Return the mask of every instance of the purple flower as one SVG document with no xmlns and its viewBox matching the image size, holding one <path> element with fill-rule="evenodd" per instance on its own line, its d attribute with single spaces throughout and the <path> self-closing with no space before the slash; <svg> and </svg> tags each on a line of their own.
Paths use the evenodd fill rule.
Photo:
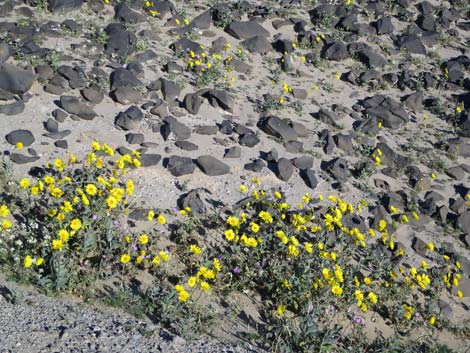
<svg viewBox="0 0 470 353">
<path fill-rule="evenodd" d="M 132 243 L 131 246 L 134 251 L 137 251 L 138 249 L 136 245 L 137 244 Z"/>
<path fill-rule="evenodd" d="M 354 315 L 353 320 L 356 324 L 365 325 L 365 321 L 362 317 L 358 316 L 355 316 Z"/>
<path fill-rule="evenodd" d="M 236 267 L 232 269 L 233 273 L 237 274 L 241 273 L 241 271 L 239 267 Z"/>
<path fill-rule="evenodd" d="M 325 310 L 325 314 L 328 315 L 335 313 L 336 311 L 335 307 L 331 306 L 333 307 L 327 308 Z"/>
<path fill-rule="evenodd" d="M 97 220 L 98 216 L 95 214 L 93 214 L 92 218 L 93 220 Z"/>
</svg>

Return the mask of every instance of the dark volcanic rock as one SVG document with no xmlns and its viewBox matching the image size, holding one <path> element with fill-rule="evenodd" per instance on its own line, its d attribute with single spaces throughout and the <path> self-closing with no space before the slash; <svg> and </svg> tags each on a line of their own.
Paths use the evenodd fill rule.
<svg viewBox="0 0 470 353">
<path fill-rule="evenodd" d="M 72 96 L 60 96 L 60 102 L 63 109 L 70 114 L 76 115 L 84 120 L 90 120 L 94 119 L 97 115 L 93 110 L 93 109 L 82 102 L 76 97 Z"/>
<path fill-rule="evenodd" d="M 266 133 L 282 139 L 285 141 L 297 140 L 298 135 L 290 125 L 283 120 L 276 116 L 272 116 L 260 120 L 258 124 L 259 128 L 263 130 Z"/>
<path fill-rule="evenodd" d="M 404 34 L 406 35 L 402 35 L 397 41 L 397 44 L 400 49 L 405 49 L 409 52 L 415 54 L 419 54 L 426 55 L 426 50 L 423 44 L 419 38 L 415 35 L 409 34 Z"/>
<path fill-rule="evenodd" d="M 248 163 L 244 165 L 244 169 L 247 170 L 255 172 L 260 172 L 266 167 L 266 163 L 262 160 L 258 158 L 253 161 Z"/>
<path fill-rule="evenodd" d="M 348 179 L 348 164 L 346 159 L 339 157 L 334 159 L 327 163 L 326 162 L 325 170 L 331 174 L 335 179 L 341 182 L 346 182 Z"/>
<path fill-rule="evenodd" d="M 225 155 L 224 153 L 224 158 L 240 158 L 241 156 L 241 149 L 239 146 L 235 146 L 226 150 Z"/>
<path fill-rule="evenodd" d="M 18 164 L 25 164 L 34 162 L 40 159 L 40 157 L 38 156 L 27 156 L 22 154 L 16 153 L 12 153 L 10 156 L 10 160 L 15 163 Z"/>
<path fill-rule="evenodd" d="M 161 155 L 157 154 L 142 154 L 140 158 L 141 166 L 144 167 L 148 167 L 157 165 L 160 161 L 161 159 Z"/>
<path fill-rule="evenodd" d="M 366 99 L 361 103 L 365 108 L 365 114 L 370 117 L 374 117 L 380 122 L 382 122 L 383 126 L 392 129 L 397 129 L 406 124 L 409 120 L 409 116 L 399 103 L 395 101 L 391 98 L 381 94 Z"/>
<path fill-rule="evenodd" d="M 9 116 L 17 115 L 23 112 L 25 108 L 25 105 L 23 100 L 18 100 L 14 102 L 9 104 L 0 105 L 0 114 L 3 114 Z"/>
<path fill-rule="evenodd" d="M 377 34 L 380 35 L 385 34 L 389 34 L 393 33 L 394 29 L 394 27 L 391 21 L 391 17 L 387 16 L 389 17 L 384 17 L 378 20 L 375 24 L 375 25 L 377 29 Z"/>
<path fill-rule="evenodd" d="M 291 177 L 293 173 L 294 169 L 293 165 L 290 160 L 289 160 L 285 158 L 279 158 L 276 165 L 276 174 L 279 179 L 283 181 L 288 181 Z"/>
<path fill-rule="evenodd" d="M 234 37 L 238 39 L 246 39 L 251 38 L 255 36 L 262 36 L 267 37 L 271 34 L 268 31 L 255 21 L 247 21 L 243 22 L 233 21 L 227 27 L 225 31 Z"/>
<path fill-rule="evenodd" d="M 208 98 L 211 105 L 216 107 L 220 107 L 225 110 L 231 112 L 233 112 L 234 103 L 233 100 L 229 94 L 229 93 L 224 90 L 211 89 L 205 94 Z"/>
<path fill-rule="evenodd" d="M 197 114 L 199 111 L 200 107 L 204 101 L 202 97 L 195 93 L 189 93 L 187 94 L 186 94 L 183 100 L 183 107 L 191 114 Z"/>
<path fill-rule="evenodd" d="M 206 208 L 205 205 L 198 192 L 198 190 L 191 190 L 191 191 L 184 195 L 179 199 L 177 203 L 180 209 L 184 209 L 189 207 L 191 209 L 191 213 L 198 214 L 202 214 L 206 212 Z"/>
<path fill-rule="evenodd" d="M 169 116 L 163 120 L 163 124 L 160 129 L 161 134 L 165 141 L 170 139 L 179 140 L 186 140 L 190 138 L 191 134 L 191 130 L 185 125 L 181 123 L 173 117 Z"/>
<path fill-rule="evenodd" d="M 243 41 L 242 44 L 249 51 L 253 53 L 256 53 L 265 54 L 271 50 L 272 46 L 265 36 L 258 35 L 256 36 Z"/>
<path fill-rule="evenodd" d="M 21 142 L 25 146 L 30 146 L 35 140 L 33 134 L 28 130 L 14 130 L 7 134 L 5 138 L 6 138 L 7 142 L 13 145 L 16 145 L 16 143 Z"/>
<path fill-rule="evenodd" d="M 327 46 L 322 52 L 322 57 L 326 59 L 331 60 L 338 61 L 346 59 L 348 56 L 348 52 L 346 47 L 343 43 L 338 41 L 339 42 L 334 42 Z"/>
<path fill-rule="evenodd" d="M 403 156 L 399 154 L 393 149 L 384 143 L 379 143 L 376 147 L 376 151 L 380 148 L 381 154 L 380 158 L 382 163 L 396 169 L 403 169 L 411 163 L 411 159 L 407 157 Z"/>
<path fill-rule="evenodd" d="M 139 127 L 142 120 L 144 116 L 143 112 L 136 106 L 131 106 L 125 111 L 118 114 L 115 121 L 115 125 L 120 128 L 124 130 L 129 130 L 136 129 Z"/>
<path fill-rule="evenodd" d="M 185 157 L 175 156 L 175 155 L 169 157 L 167 167 L 168 171 L 174 176 L 178 177 L 184 175 L 191 174 L 194 172 L 195 168 L 196 167 L 191 158 Z"/>
<path fill-rule="evenodd" d="M 318 180 L 314 171 L 315 170 L 309 169 L 305 170 L 300 172 L 300 175 L 305 182 L 308 187 L 312 189 L 315 189 L 318 184 Z"/>
<path fill-rule="evenodd" d="M 48 0 L 48 7 L 50 11 L 55 12 L 68 9 L 77 9 L 81 7 L 83 3 L 83 0 Z"/>
<path fill-rule="evenodd" d="M 31 87 L 34 79 L 33 74 L 31 71 L 21 69 L 17 67 L 10 64 L 2 64 L 0 67 L 0 88 L 8 92 L 16 94 L 23 94 L 27 92 Z"/>
<path fill-rule="evenodd" d="M 214 157 L 209 155 L 204 155 L 197 158 L 196 162 L 199 167 L 206 175 L 213 176 L 218 176 L 230 173 L 230 167 L 224 163 L 220 161 Z"/>
<path fill-rule="evenodd" d="M 176 141 L 175 144 L 177 147 L 183 150 L 188 151 L 193 151 L 198 150 L 198 146 L 195 144 L 188 141 Z"/>
<path fill-rule="evenodd" d="M 260 139 L 254 134 L 250 133 L 242 135 L 241 135 L 239 139 L 239 144 L 243 146 L 252 147 L 253 147 L 260 143 Z"/>
</svg>

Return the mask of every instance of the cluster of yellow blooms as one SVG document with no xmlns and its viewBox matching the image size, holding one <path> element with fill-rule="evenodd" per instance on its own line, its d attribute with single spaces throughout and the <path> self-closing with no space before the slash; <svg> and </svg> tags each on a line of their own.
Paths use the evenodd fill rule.
<svg viewBox="0 0 470 353">
<path fill-rule="evenodd" d="M 212 267 L 211 269 L 206 266 L 200 266 L 196 274 L 189 277 L 186 284 L 189 288 L 194 289 L 198 285 L 201 290 L 205 292 L 210 291 L 211 287 L 210 281 L 215 281 L 218 272 L 222 271 L 222 267 L 220 262 L 217 258 L 213 258 L 211 263 Z M 191 297 L 190 293 L 183 285 L 179 284 L 174 287 L 178 294 L 178 298 L 181 302 L 185 302 Z M 200 254 L 199 250 L 196 254 Z"/>
<path fill-rule="evenodd" d="M 12 228 L 13 224 L 7 217 L 9 216 L 10 212 L 10 211 L 7 205 L 4 204 L 0 206 L 0 217 L 1 221 L 0 226 L 0 232 Z"/>
<path fill-rule="evenodd" d="M 41 199 L 51 198 L 48 204 L 49 208 L 47 212 L 48 217 L 57 221 L 59 226 L 50 244 L 51 249 L 55 251 L 63 251 L 82 228 L 86 228 L 87 224 L 79 217 L 84 207 L 94 207 L 104 200 L 108 212 L 116 208 L 121 204 L 127 204 L 126 197 L 134 194 L 135 185 L 131 179 L 124 183 L 117 178 L 122 175 L 126 174 L 128 166 L 135 168 L 140 166 L 139 153 L 135 150 L 132 156 L 128 154 L 121 156 L 114 162 L 115 168 L 105 170 L 105 164 L 103 156 L 112 156 L 116 153 L 110 146 L 93 141 L 91 145 L 92 151 L 86 155 L 85 167 L 92 168 L 85 181 L 77 184 L 77 180 L 73 176 L 74 170 L 79 162 L 75 155 L 70 154 L 67 162 L 61 159 L 57 159 L 52 163 L 45 166 L 52 172 L 39 179 L 33 186 L 28 178 L 22 178 L 19 182 L 20 188 L 26 190 L 34 197 Z M 29 268 L 34 261 L 30 254 L 24 257 L 24 267 Z M 93 170 L 98 171 L 103 170 L 103 174 L 97 176 L 94 181 L 89 177 L 93 175 Z M 35 264 L 39 266 L 44 260 L 40 258 L 35 260 Z M 79 252 L 81 248 L 74 249 Z"/>
</svg>

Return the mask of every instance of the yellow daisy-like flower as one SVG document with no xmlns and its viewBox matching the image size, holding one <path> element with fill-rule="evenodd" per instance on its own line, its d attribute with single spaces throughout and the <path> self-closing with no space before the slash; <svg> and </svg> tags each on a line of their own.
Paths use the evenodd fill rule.
<svg viewBox="0 0 470 353">
<path fill-rule="evenodd" d="M 0 217 L 5 218 L 10 214 L 10 212 L 9 208 L 5 205 L 1 205 L 0 208 Z"/>
<path fill-rule="evenodd" d="M 24 258 L 23 263 L 25 268 L 28 268 L 32 266 L 33 262 L 32 258 L 30 258 L 32 257 L 28 255 Z"/>
<path fill-rule="evenodd" d="M 157 220 L 161 225 L 165 225 L 166 223 L 166 219 L 161 213 L 157 218 Z"/>
<path fill-rule="evenodd" d="M 54 187 L 50 192 L 53 197 L 58 198 L 62 197 L 64 193 L 60 188 L 56 187 Z"/>
<path fill-rule="evenodd" d="M 74 218 L 76 219 L 73 219 L 70 223 L 70 228 L 75 231 L 77 231 L 82 227 L 82 223 L 80 219 Z"/>
<path fill-rule="evenodd" d="M 55 250 L 61 251 L 63 249 L 64 243 L 59 239 L 54 239 L 52 242 L 52 248 Z"/>
<path fill-rule="evenodd" d="M 148 221 L 152 221 L 155 215 L 154 211 L 153 210 L 149 210 L 147 214 L 147 219 Z"/>
<path fill-rule="evenodd" d="M 216 258 L 214 258 L 213 261 L 213 266 L 216 270 L 216 271 L 220 272 L 221 270 L 221 266 L 220 261 Z"/>
<path fill-rule="evenodd" d="M 203 291 L 206 291 L 210 290 L 211 287 L 210 284 L 205 281 L 201 281 L 200 286 Z"/>
<path fill-rule="evenodd" d="M 1 228 L 5 229 L 9 229 L 12 228 L 13 225 L 11 221 L 7 219 L 5 219 L 2 221 Z"/>
<path fill-rule="evenodd" d="M 129 254 L 125 254 L 121 255 L 120 261 L 122 264 L 126 264 L 130 262 L 131 258 Z"/>
<path fill-rule="evenodd" d="M 19 183 L 20 187 L 24 189 L 28 188 L 30 185 L 30 180 L 27 178 L 22 178 Z"/>
<path fill-rule="evenodd" d="M 148 243 L 149 239 L 149 238 L 147 234 L 143 234 L 141 235 L 140 235 L 139 239 L 140 243 L 144 245 Z"/>
<path fill-rule="evenodd" d="M 126 184 L 126 194 L 130 196 L 132 196 L 134 192 L 134 184 L 133 180 L 129 179 Z"/>
<path fill-rule="evenodd" d="M 183 289 L 183 290 L 179 292 L 179 294 L 178 299 L 182 302 L 186 302 L 190 297 L 190 293 Z"/>
<path fill-rule="evenodd" d="M 191 276 L 188 280 L 188 286 L 192 288 L 193 287 L 197 284 L 197 277 L 193 276 Z"/>
<path fill-rule="evenodd" d="M 341 296 L 343 292 L 343 290 L 340 286 L 336 285 L 334 285 L 333 287 L 332 285 L 331 292 L 336 296 Z"/>
<path fill-rule="evenodd" d="M 22 149 L 24 146 L 24 144 L 20 141 L 19 143 L 18 141 L 15 145 L 16 148 L 18 149 Z"/>
<path fill-rule="evenodd" d="M 35 264 L 37 266 L 41 266 L 44 262 L 44 260 L 41 256 L 40 258 L 37 258 Z"/>
<path fill-rule="evenodd" d="M 67 230 L 63 229 L 61 229 L 60 231 L 59 229 L 58 235 L 59 239 L 64 243 L 65 243 L 69 240 L 70 234 Z"/>
<path fill-rule="evenodd" d="M 200 247 L 194 244 L 191 244 L 189 248 L 190 252 L 196 255 L 198 255 L 202 253 L 202 251 Z"/>
<path fill-rule="evenodd" d="M 97 187 L 93 184 L 87 184 L 85 188 L 85 190 L 87 194 L 92 196 L 96 195 L 97 191 L 98 191 Z"/>
<path fill-rule="evenodd" d="M 101 148 L 100 144 L 98 143 L 100 142 L 94 141 L 93 141 L 91 145 L 91 146 L 94 152 L 95 151 L 99 151 Z"/>
<path fill-rule="evenodd" d="M 284 305 L 279 305 L 276 310 L 277 314 L 279 315 L 283 315 L 286 309 L 286 306 Z"/>
<path fill-rule="evenodd" d="M 227 241 L 231 241 L 234 240 L 235 236 L 235 232 L 231 229 L 227 230 L 226 230 L 224 234 Z"/>
<path fill-rule="evenodd" d="M 117 207 L 118 203 L 118 202 L 115 197 L 111 196 L 109 196 L 106 200 L 107 206 L 111 209 L 113 209 Z"/>
<path fill-rule="evenodd" d="M 166 252 L 162 250 L 159 253 L 159 255 L 163 261 L 168 261 L 170 257 L 170 255 Z"/>
</svg>

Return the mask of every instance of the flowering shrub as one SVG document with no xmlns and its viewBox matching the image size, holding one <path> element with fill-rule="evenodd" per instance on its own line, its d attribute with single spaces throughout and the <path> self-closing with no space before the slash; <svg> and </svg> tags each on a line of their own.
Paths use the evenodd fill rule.
<svg viewBox="0 0 470 353">
<path fill-rule="evenodd" d="M 334 195 L 313 197 L 306 193 L 296 205 L 288 204 L 280 191 L 269 192 L 259 188 L 260 180 L 254 177 L 252 185 L 241 185 L 241 194 L 252 193 L 226 214 L 213 214 L 198 218 L 189 207 L 172 214 L 146 210 L 146 220 L 151 226 L 148 231 L 133 232 L 127 226 L 127 216 L 136 187 L 126 172 L 140 166 L 138 152 L 117 157 L 109 146 L 94 142 L 90 153 L 81 161 L 71 154 L 67 160 L 58 159 L 38 172 L 34 178 L 25 178 L 5 188 L 0 199 L 0 265 L 21 277 L 48 289 L 80 291 L 81 287 L 103 276 L 118 278 L 123 289 L 142 273 L 150 274 L 153 283 L 140 295 L 115 295 L 111 304 L 131 305 L 179 333 L 190 336 L 208 331 L 218 314 L 223 320 L 222 302 L 234 294 L 260 298 L 260 321 L 252 324 L 257 330 L 249 336 L 271 351 L 292 352 L 323 351 L 333 347 L 340 352 L 353 346 L 360 351 L 389 347 L 395 343 L 378 335 L 373 343 L 365 339 L 365 331 L 379 318 L 402 336 L 421 328 L 429 338 L 439 329 L 445 328 L 468 336 L 440 315 L 438 300 L 443 293 L 460 301 L 462 292 L 456 288 L 462 276 L 460 263 L 433 243 L 427 243 L 424 258 L 420 260 L 408 255 L 399 240 L 398 229 L 420 219 L 419 214 L 390 205 L 382 218 L 370 217 L 371 204 L 362 199 L 355 205 Z M 203 239 L 196 231 L 205 226 L 207 234 Z M 166 234 L 154 230 L 166 227 L 170 231 Z"/>
<path fill-rule="evenodd" d="M 24 178 L 19 181 L 15 191 L 9 195 L 9 204 L 2 204 L 3 225 L 0 240 L 0 263 L 12 266 L 20 273 L 31 280 L 47 287 L 59 290 L 67 287 L 73 282 L 78 284 L 83 276 L 109 263 L 121 246 L 122 238 L 119 226 L 119 217 L 128 206 L 129 198 L 134 194 L 134 184 L 131 179 L 125 180 L 126 170 L 140 166 L 138 153 L 122 156 L 111 161 L 114 151 L 108 146 L 94 142 L 92 146 L 93 150 L 81 162 L 72 153 L 67 160 L 57 159 L 51 164 L 42 169 L 34 179 Z M 6 218 L 11 211 L 15 224 Z"/>
</svg>

